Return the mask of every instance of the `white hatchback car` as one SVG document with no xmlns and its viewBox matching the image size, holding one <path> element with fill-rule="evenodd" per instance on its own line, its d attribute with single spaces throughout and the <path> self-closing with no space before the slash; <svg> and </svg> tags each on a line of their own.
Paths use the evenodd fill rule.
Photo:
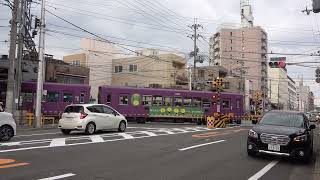
<svg viewBox="0 0 320 180">
<path fill-rule="evenodd" d="M 9 141 L 15 134 L 16 136 L 16 124 L 12 114 L 5 112 L 0 112 L 0 141 Z"/>
<path fill-rule="evenodd" d="M 99 130 L 103 130 L 116 129 L 120 132 L 125 132 L 127 125 L 127 121 L 125 117 L 118 112 L 112 108 L 106 105 L 96 104 L 77 104 L 67 106 L 59 121 L 59 125 L 58 126 L 63 134 L 70 134 L 70 132 L 74 130 L 81 131 L 85 131 L 86 134 L 92 134 Z"/>
</svg>

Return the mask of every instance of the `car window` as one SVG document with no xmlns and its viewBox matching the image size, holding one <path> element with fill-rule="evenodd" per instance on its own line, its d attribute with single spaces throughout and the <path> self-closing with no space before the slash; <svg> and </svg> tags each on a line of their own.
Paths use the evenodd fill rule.
<svg viewBox="0 0 320 180">
<path fill-rule="evenodd" d="M 104 113 L 107 114 L 112 114 L 115 112 L 113 110 L 105 106 L 102 107 Z"/>
<path fill-rule="evenodd" d="M 81 106 L 68 106 L 66 107 L 64 112 L 67 113 L 79 113 L 84 111 L 84 108 Z"/>
<path fill-rule="evenodd" d="M 88 110 L 93 113 L 104 113 L 103 107 L 101 106 L 91 106 L 86 108 L 88 109 Z"/>
<path fill-rule="evenodd" d="M 266 125 L 271 125 L 284 126 L 293 127 L 297 127 L 301 128 L 305 126 L 304 122 L 304 118 L 303 115 L 299 114 L 289 113 L 267 113 L 262 119 L 259 124 Z"/>
</svg>

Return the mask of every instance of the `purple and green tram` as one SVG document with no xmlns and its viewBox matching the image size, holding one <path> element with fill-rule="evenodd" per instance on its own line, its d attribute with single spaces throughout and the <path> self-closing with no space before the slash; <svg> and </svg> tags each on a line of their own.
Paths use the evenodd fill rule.
<svg viewBox="0 0 320 180">
<path fill-rule="evenodd" d="M 44 115 L 57 116 L 64 111 L 65 107 L 70 104 L 89 103 L 90 95 L 90 89 L 91 89 L 89 85 L 75 85 L 71 84 L 49 83 L 44 83 L 43 87 L 44 91 L 42 101 L 42 112 Z M 23 82 L 21 86 L 22 110 L 29 112 L 35 112 L 35 106 L 37 85 L 36 82 Z M 0 83 L 0 101 L 5 103 L 6 93 L 6 83 Z"/>
<path fill-rule="evenodd" d="M 165 121 L 186 122 L 191 122 L 204 123 L 206 116 L 210 116 L 217 111 L 217 105 L 213 103 L 213 99 L 217 94 L 217 93 L 206 91 L 195 91 L 181 90 L 165 89 L 143 88 L 122 87 L 104 86 L 99 87 L 99 98 L 98 96 L 99 103 L 109 105 L 117 110 L 129 120 L 140 122 L 153 121 Z M 220 109 L 222 113 L 227 114 L 231 113 L 237 116 L 243 115 L 243 96 L 239 94 L 225 93 L 221 93 L 221 107 Z"/>
</svg>

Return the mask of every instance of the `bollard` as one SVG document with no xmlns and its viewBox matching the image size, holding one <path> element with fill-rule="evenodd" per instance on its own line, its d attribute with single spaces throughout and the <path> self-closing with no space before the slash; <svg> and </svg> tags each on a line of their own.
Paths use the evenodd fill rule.
<svg viewBox="0 0 320 180">
<path fill-rule="evenodd" d="M 211 116 L 208 116 L 207 119 L 207 128 L 211 128 L 210 129 L 214 128 L 214 124 L 215 118 Z"/>
</svg>

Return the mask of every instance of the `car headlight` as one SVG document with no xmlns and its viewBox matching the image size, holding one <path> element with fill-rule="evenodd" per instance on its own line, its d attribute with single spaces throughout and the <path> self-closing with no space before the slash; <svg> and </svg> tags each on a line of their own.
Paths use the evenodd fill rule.
<svg viewBox="0 0 320 180">
<path fill-rule="evenodd" d="M 294 141 L 299 142 L 303 142 L 307 141 L 308 138 L 307 135 L 301 135 L 296 137 L 295 136 Z"/>
<path fill-rule="evenodd" d="M 251 129 L 250 129 L 248 134 L 250 138 L 251 137 L 254 138 L 258 138 L 258 134 L 256 132 Z"/>
</svg>

